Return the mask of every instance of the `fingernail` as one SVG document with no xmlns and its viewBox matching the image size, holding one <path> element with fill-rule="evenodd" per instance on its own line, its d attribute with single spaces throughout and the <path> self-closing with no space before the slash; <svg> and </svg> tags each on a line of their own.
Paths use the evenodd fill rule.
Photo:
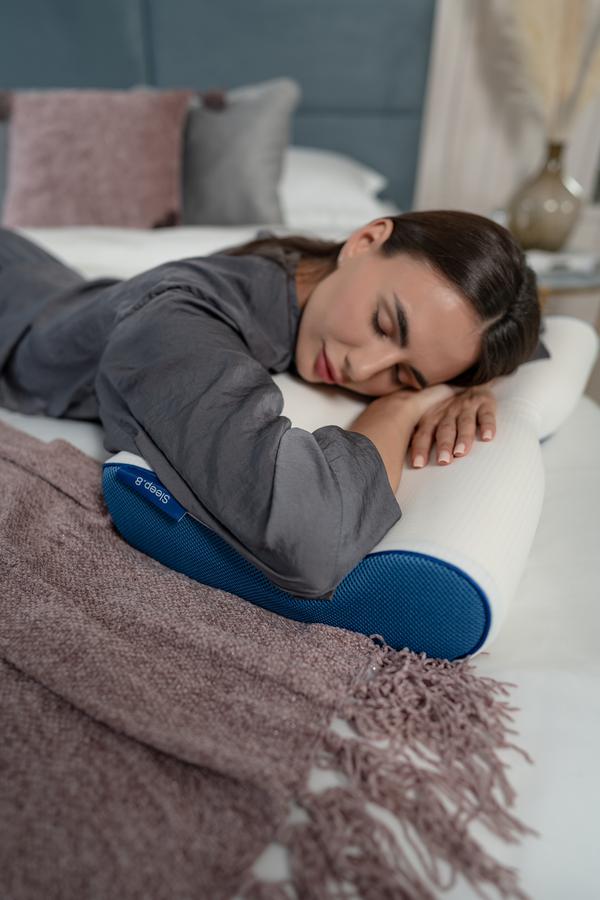
<svg viewBox="0 0 600 900">
<path fill-rule="evenodd" d="M 465 450 L 465 445 L 464 443 L 460 443 L 456 445 L 454 452 L 455 455 L 460 455 L 464 454 Z"/>
<path fill-rule="evenodd" d="M 424 465 L 424 457 L 421 455 L 417 455 L 414 460 L 413 463 L 413 467 L 418 468 L 423 467 Z"/>
<path fill-rule="evenodd" d="M 483 440 L 489 440 L 492 438 L 492 434 L 491 430 L 487 429 L 483 432 L 482 436 Z"/>
<path fill-rule="evenodd" d="M 444 450 L 439 454 L 438 459 L 438 463 L 449 463 L 450 461 L 450 452 L 446 450 Z"/>
</svg>

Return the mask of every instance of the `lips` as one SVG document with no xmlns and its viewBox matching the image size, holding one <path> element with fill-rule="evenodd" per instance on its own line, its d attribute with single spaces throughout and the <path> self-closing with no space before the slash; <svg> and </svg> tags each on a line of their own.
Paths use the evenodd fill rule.
<svg viewBox="0 0 600 900">
<path fill-rule="evenodd" d="M 337 381 L 336 377 L 331 365 L 327 359 L 324 348 L 323 346 L 318 355 L 315 365 L 315 370 L 319 378 L 324 382 L 332 384 Z"/>
<path fill-rule="evenodd" d="M 325 363 L 329 376 L 333 380 L 331 381 L 337 382 L 337 374 L 333 368 L 327 356 L 324 347 L 323 350 L 323 355 Z"/>
</svg>

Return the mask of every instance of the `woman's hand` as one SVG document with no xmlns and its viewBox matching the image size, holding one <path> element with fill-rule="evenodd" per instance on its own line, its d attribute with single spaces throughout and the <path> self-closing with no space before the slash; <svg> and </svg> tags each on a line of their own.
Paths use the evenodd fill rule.
<svg viewBox="0 0 600 900">
<path fill-rule="evenodd" d="M 436 402 L 433 394 L 428 398 L 423 398 L 424 410 L 420 416 L 412 436 L 410 446 L 410 454 L 413 467 L 420 468 L 428 463 L 432 442 L 437 442 L 437 464 L 450 464 L 454 457 L 467 456 L 475 439 L 477 424 L 479 424 L 481 439 L 485 441 L 492 440 L 496 429 L 496 402 L 494 394 L 484 385 L 464 390 L 453 388 L 447 385 L 437 385 L 415 394 L 415 403 L 418 396 L 440 388 L 446 388 L 453 392 L 452 396 L 441 397 Z"/>
<path fill-rule="evenodd" d="M 436 408 L 460 393 L 463 389 L 442 383 L 419 390 L 400 390 L 392 394 L 387 396 L 391 398 L 401 398 L 409 408 L 412 415 L 415 426 L 432 408 Z"/>
</svg>

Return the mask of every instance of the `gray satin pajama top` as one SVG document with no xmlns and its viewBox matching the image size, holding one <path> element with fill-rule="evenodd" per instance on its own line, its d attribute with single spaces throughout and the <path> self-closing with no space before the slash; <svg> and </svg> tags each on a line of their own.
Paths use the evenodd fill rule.
<svg viewBox="0 0 600 900">
<path fill-rule="evenodd" d="M 368 437 L 331 425 L 310 432 L 296 427 L 282 414 L 283 396 L 270 375 L 291 369 L 300 315 L 293 276 L 300 254 L 275 248 L 243 256 L 230 256 L 223 252 L 168 262 L 127 280 L 105 278 L 88 281 L 15 231 L 0 228 L 0 405 L 23 412 L 78 419 L 101 419 L 107 452 L 126 450 L 142 456 L 180 503 L 286 591 L 303 598 L 331 597 L 336 587 L 402 515 L 379 452 Z"/>
</svg>

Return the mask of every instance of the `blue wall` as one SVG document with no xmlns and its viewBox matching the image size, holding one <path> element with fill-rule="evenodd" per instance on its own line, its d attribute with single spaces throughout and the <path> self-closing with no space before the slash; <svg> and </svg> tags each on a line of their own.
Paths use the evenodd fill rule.
<svg viewBox="0 0 600 900">
<path fill-rule="evenodd" d="M 0 88 L 69 87 L 126 88 L 140 83 L 164 87 L 227 88 L 285 75 L 296 79 L 304 96 L 295 118 L 292 143 L 343 151 L 384 173 L 391 180 L 387 195 L 403 207 L 410 206 L 415 178 L 435 0 L 198 0 L 2 0 L 0 27 Z"/>
</svg>

